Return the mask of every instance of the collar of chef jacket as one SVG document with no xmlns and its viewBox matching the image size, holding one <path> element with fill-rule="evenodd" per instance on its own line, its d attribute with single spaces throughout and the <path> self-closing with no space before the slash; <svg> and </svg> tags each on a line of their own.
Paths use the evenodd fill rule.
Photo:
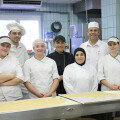
<svg viewBox="0 0 120 120">
<path fill-rule="evenodd" d="M 47 59 L 46 59 L 45 55 L 44 58 L 42 60 L 38 60 L 39 61 L 45 63 Z M 37 61 L 37 59 L 34 57 L 34 59 L 36 59 Z"/>
<path fill-rule="evenodd" d="M 96 44 L 93 46 L 98 46 L 99 48 L 100 44 L 100 40 L 98 40 Z M 87 46 L 90 47 L 92 45 L 89 43 L 89 39 L 87 42 Z"/>
<path fill-rule="evenodd" d="M 7 59 L 8 55 L 6 56 L 2 59 L 0 57 L 0 61 L 2 61 L 6 59 Z"/>
<path fill-rule="evenodd" d="M 21 48 L 22 46 L 22 45 L 19 41 L 19 44 L 17 48 Z M 16 46 L 12 44 L 11 47 L 15 47 L 16 49 Z"/>
<path fill-rule="evenodd" d="M 64 51 L 60 53 L 56 51 L 55 52 L 55 53 L 60 54 L 60 55 L 66 53 Z"/>
</svg>

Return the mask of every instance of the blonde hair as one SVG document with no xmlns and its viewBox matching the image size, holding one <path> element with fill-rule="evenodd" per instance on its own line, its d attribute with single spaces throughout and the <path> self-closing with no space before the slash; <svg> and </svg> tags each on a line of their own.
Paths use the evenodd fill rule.
<svg viewBox="0 0 120 120">
<path fill-rule="evenodd" d="M 46 44 L 45 41 L 44 41 L 41 39 L 35 39 L 32 44 L 33 47 L 35 47 L 35 45 L 39 42 L 45 43 L 44 44 L 46 48 Z"/>
</svg>

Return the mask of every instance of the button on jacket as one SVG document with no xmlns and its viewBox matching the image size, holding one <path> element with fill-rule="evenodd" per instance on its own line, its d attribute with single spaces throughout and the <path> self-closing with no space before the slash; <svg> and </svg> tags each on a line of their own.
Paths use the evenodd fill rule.
<svg viewBox="0 0 120 120">
<path fill-rule="evenodd" d="M 0 59 L 0 75 L 3 75 L 16 74 L 16 77 L 22 80 L 24 80 L 22 69 L 19 63 L 19 62 L 16 57 L 10 56 L 9 55 L 7 56 L 3 59 Z M 22 98 L 22 94 L 21 89 L 19 85 L 19 84 L 15 86 L 0 86 L 0 98 L 3 97 L 8 101 L 12 101 Z"/>
<path fill-rule="evenodd" d="M 98 78 L 99 82 L 104 79 L 108 81 L 108 83 L 113 84 L 119 85 L 120 87 L 120 55 L 119 55 L 116 57 L 115 58 L 113 57 L 109 54 L 105 56 L 100 59 L 98 65 Z M 101 90 L 104 91 L 110 91 L 111 89 L 102 84 Z"/>
<path fill-rule="evenodd" d="M 59 77 L 56 64 L 55 61 L 47 57 L 45 57 L 41 60 L 34 59 L 36 58 L 34 57 L 33 57 L 29 59 L 25 62 L 24 66 L 24 70 L 25 80 L 26 82 L 30 82 L 36 89 L 42 93 L 48 93 L 50 91 L 53 81 L 55 78 L 59 78 Z M 32 98 L 37 98 L 37 96 L 36 96 L 31 93 L 29 93 L 31 99 Z"/>
<path fill-rule="evenodd" d="M 82 66 L 81 66 L 76 63 L 75 63 L 68 65 L 65 69 L 63 75 L 63 81 L 65 89 L 68 94 L 75 93 L 80 93 L 93 91 L 97 91 L 98 82 L 97 81 L 96 71 L 94 67 L 90 65 L 86 65 L 86 64 Z"/>
</svg>

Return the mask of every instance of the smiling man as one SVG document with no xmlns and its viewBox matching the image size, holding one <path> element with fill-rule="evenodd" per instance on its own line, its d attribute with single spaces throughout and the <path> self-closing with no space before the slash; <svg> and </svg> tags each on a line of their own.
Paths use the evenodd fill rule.
<svg viewBox="0 0 120 120">
<path fill-rule="evenodd" d="M 101 57 L 107 54 L 109 53 L 107 52 L 109 52 L 107 43 L 104 42 L 99 39 L 100 32 L 99 28 L 99 24 L 96 22 L 90 22 L 88 25 L 88 29 L 87 34 L 89 38 L 90 39 L 86 42 L 80 45 L 80 47 L 84 48 L 84 49 L 86 52 L 86 63 L 89 64 L 93 65 L 96 69 L 97 71 L 98 66 L 98 62 Z"/>
<path fill-rule="evenodd" d="M 17 22 L 13 22 L 8 24 L 7 23 L 7 28 L 9 31 L 8 36 L 10 37 L 12 44 L 11 43 L 11 48 L 9 54 L 9 55 L 17 57 L 19 61 L 22 68 L 23 68 L 23 66 L 25 62 L 29 57 L 28 56 L 27 51 L 25 47 L 20 41 L 23 35 L 25 35 L 26 32 L 25 31 L 24 27 L 18 23 Z M 27 89 L 25 88 L 23 84 L 21 84 L 21 86 L 23 94 L 23 99 L 27 99 L 29 98 Z"/>
</svg>

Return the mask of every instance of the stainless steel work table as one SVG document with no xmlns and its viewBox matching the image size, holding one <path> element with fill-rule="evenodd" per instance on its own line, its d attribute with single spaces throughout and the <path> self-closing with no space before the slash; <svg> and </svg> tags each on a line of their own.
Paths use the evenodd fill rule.
<svg viewBox="0 0 120 120">
<path fill-rule="evenodd" d="M 120 99 L 114 99 L 106 101 L 86 103 L 80 103 L 73 101 L 75 100 L 70 100 L 66 98 L 61 97 L 57 97 L 55 98 L 47 98 L 30 100 L 23 100 L 23 103 L 21 104 L 21 101 L 9 102 L 4 103 L 0 103 L 0 108 L 1 108 L 1 104 L 3 108 L 6 108 L 8 103 L 8 107 L 10 104 L 12 109 L 12 104 L 17 107 L 17 106 L 20 107 L 21 110 L 13 110 L 9 108 L 11 110 L 5 110 L 1 111 L 1 109 L 0 110 L 0 120 L 45 120 L 58 119 L 67 118 L 71 118 L 83 116 L 88 115 L 102 113 L 112 112 L 116 111 L 120 111 Z M 24 106 L 22 106 L 23 105 L 27 104 L 32 106 L 32 104 L 36 102 L 37 105 L 38 100 L 42 100 L 43 104 L 45 100 L 45 103 L 47 99 L 52 100 L 50 99 L 52 99 L 54 103 L 56 100 L 58 104 L 54 105 L 51 104 L 53 102 L 51 101 L 50 102 L 51 105 L 48 105 L 48 108 L 47 105 L 42 107 L 38 105 L 35 106 L 38 108 L 32 108 L 24 109 Z M 61 101 L 63 102 L 61 103 L 60 101 Z M 33 103 L 30 102 L 32 101 Z M 59 100 L 57 99 L 61 99 Z M 20 106 L 18 106 L 19 104 Z"/>
</svg>

